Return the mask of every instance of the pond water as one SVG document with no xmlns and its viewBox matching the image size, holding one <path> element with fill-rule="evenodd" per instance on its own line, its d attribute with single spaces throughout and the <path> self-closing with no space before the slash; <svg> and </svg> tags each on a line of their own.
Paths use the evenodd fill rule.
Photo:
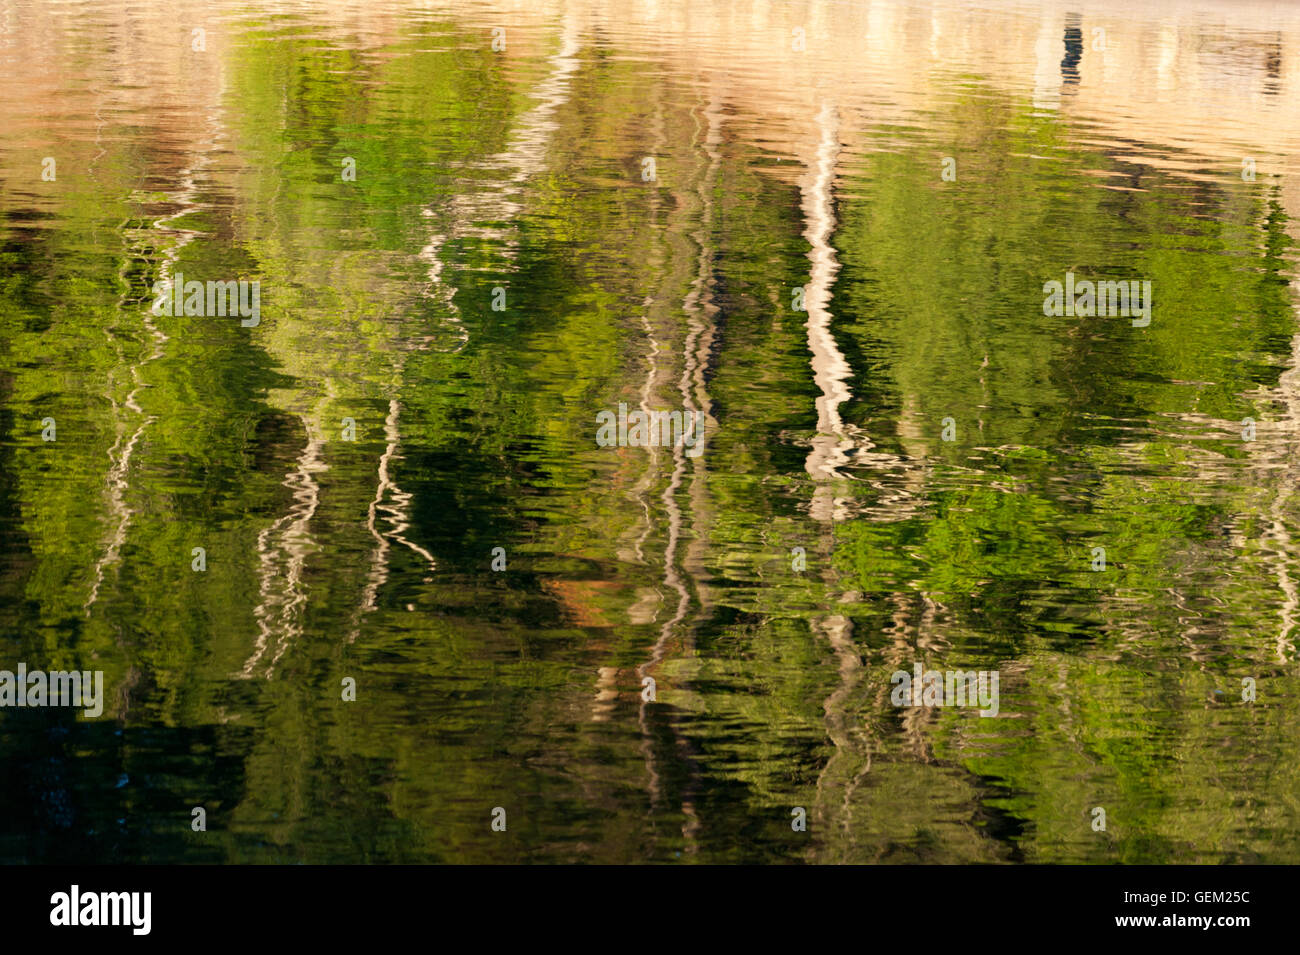
<svg viewBox="0 0 1300 955">
<path fill-rule="evenodd" d="M 1300 359 L 1295 244 L 1300 204 L 1300 8 L 1250 3 L 562 0 L 510 3 L 195 3 L 11 0 L 0 22 L 0 670 L 102 672 L 102 710 L 12 705 L 0 709 L 0 859 L 10 862 L 1300 862 L 1300 709 L 1295 642 L 1300 606 Z M 995 675 L 997 702 L 908 697 L 897 673 Z"/>
</svg>

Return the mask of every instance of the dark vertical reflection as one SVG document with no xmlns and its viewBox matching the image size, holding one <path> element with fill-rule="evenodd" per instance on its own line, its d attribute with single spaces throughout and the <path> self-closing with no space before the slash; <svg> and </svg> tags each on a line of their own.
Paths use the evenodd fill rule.
<svg viewBox="0 0 1300 955">
<path fill-rule="evenodd" d="M 1065 20 L 1064 35 L 1064 42 L 1065 54 L 1061 62 L 1061 72 L 1063 85 L 1069 86 L 1078 84 L 1079 79 L 1078 67 L 1083 55 L 1084 44 L 1082 31 L 1080 27 L 1080 16 L 1076 13 L 1068 13 Z"/>
</svg>

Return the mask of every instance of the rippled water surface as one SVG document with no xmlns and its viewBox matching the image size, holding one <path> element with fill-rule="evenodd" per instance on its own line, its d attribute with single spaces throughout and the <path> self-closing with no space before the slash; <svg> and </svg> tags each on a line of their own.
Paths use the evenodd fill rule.
<svg viewBox="0 0 1300 955">
<path fill-rule="evenodd" d="M 257 4 L 7 0 L 0 21 L 0 668 L 102 670 L 103 715 L 50 707 L 0 710 L 0 858 L 7 861 L 1300 862 L 1300 563 L 1300 349 L 1294 245 L 1300 201 L 1300 7 L 1277 4 L 704 0 Z M 916 667 L 998 672 L 999 710 L 893 705 L 891 674 Z M 1044 284 L 1067 276 L 1151 282 L 1152 319 L 1044 314 Z M 259 322 L 154 313 L 154 291 L 177 278 L 259 282 Z M 620 406 L 699 413 L 704 435 L 695 446 L 601 446 L 596 416 Z"/>
</svg>

